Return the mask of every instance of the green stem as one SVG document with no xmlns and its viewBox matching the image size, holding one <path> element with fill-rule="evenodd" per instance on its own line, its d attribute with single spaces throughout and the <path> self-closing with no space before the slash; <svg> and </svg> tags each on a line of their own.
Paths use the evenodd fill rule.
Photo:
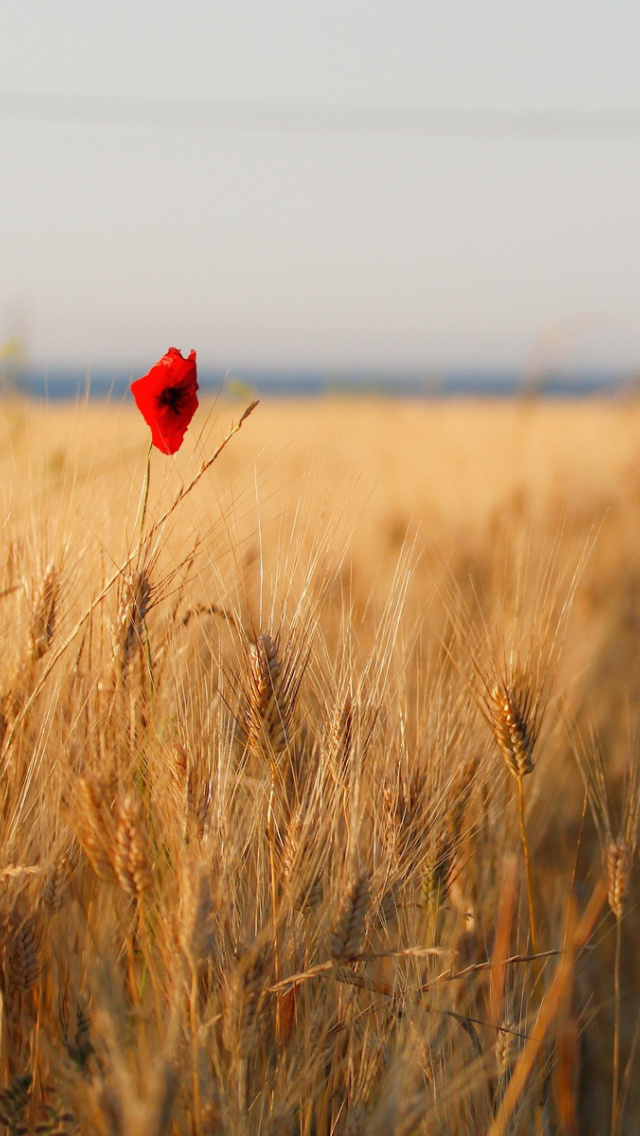
<svg viewBox="0 0 640 1136">
<path fill-rule="evenodd" d="M 138 513 L 140 518 L 139 531 L 139 547 L 138 556 L 142 547 L 142 539 L 147 510 L 150 482 L 150 467 L 151 461 L 152 443 L 150 443 L 147 455 L 145 475 L 142 488 L 141 497 Z"/>
<path fill-rule="evenodd" d="M 147 456 L 145 474 L 143 483 L 139 508 L 139 513 L 140 521 L 139 526 L 138 549 L 137 563 L 139 563 L 142 552 L 144 526 L 146 517 L 150 484 L 150 476 L 151 456 L 153 445 L 150 441 Z M 150 680 L 151 690 L 153 690 L 153 676 L 151 650 L 148 633 L 146 625 L 146 620 L 143 619 L 142 626 L 145 650 Z"/>
</svg>

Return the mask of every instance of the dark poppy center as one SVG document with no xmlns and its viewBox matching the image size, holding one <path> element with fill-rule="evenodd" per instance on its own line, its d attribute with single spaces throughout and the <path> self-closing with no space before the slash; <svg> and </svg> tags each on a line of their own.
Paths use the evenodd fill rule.
<svg viewBox="0 0 640 1136">
<path fill-rule="evenodd" d="M 158 407 L 161 409 L 167 409 L 176 416 L 180 414 L 182 405 L 183 405 L 186 392 L 183 388 L 175 386 L 174 387 L 168 386 L 163 389 L 158 397 Z"/>
</svg>

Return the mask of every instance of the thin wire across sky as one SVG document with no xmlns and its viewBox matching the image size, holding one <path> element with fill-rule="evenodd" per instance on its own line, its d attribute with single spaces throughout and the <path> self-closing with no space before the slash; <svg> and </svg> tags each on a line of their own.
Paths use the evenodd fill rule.
<svg viewBox="0 0 640 1136">
<path fill-rule="evenodd" d="M 432 137 L 437 138 L 537 139 L 554 138 L 603 140 L 640 138 L 640 110 L 623 112 L 453 109 L 423 109 L 365 106 L 223 102 L 132 97 L 0 92 L 0 120 L 60 124 L 76 124 L 188 127 L 266 131 Z"/>
</svg>

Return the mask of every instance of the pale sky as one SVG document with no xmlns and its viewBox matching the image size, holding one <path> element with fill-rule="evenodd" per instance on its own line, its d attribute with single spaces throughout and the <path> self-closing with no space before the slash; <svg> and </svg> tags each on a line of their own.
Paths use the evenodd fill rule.
<svg viewBox="0 0 640 1136">
<path fill-rule="evenodd" d="M 109 0 L 6 0 L 0 7 L 0 340 L 19 334 L 37 365 L 140 365 L 156 359 L 170 345 L 197 350 L 200 363 L 236 370 L 244 365 L 431 367 L 458 365 L 640 365 L 640 4 L 626 0 L 427 2 L 248 0 Z M 552 134 L 528 133 L 529 114 L 547 112 Z M 454 128 L 440 137 L 423 124 L 441 121 L 451 111 Z M 425 113 L 413 128 L 404 113 Z"/>
</svg>

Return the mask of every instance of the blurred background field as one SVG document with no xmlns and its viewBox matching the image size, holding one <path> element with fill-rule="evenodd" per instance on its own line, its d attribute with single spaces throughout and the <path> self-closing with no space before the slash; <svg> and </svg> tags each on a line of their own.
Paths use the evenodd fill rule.
<svg viewBox="0 0 640 1136">
<path fill-rule="evenodd" d="M 278 509 L 291 496 L 295 499 L 309 476 L 324 476 L 340 502 L 347 502 L 354 515 L 369 501 L 363 520 L 365 528 L 376 522 L 378 540 L 387 541 L 395 526 L 421 525 L 426 541 L 434 523 L 440 536 L 455 532 L 462 536 L 483 527 L 517 498 L 537 515 L 564 507 L 604 518 L 610 508 L 633 507 L 640 459 L 640 405 L 632 398 L 559 402 L 541 399 L 420 400 L 349 398 L 264 400 L 245 437 L 222 458 L 232 481 L 247 477 L 247 469 L 258 470 L 260 483 L 277 484 Z M 140 421 L 132 403 L 47 404 L 5 399 L 1 405 L 2 447 L 0 459 L 7 475 L 3 491 L 11 496 L 27 489 L 25 474 L 31 471 L 41 491 L 90 482 L 106 501 L 131 490 L 131 483 L 140 477 Z M 206 399 L 188 438 L 192 466 L 246 403 Z M 188 459 L 180 454 L 175 463 L 182 473 Z M 158 460 L 165 476 L 173 466 Z"/>
<path fill-rule="evenodd" d="M 594 686 L 594 699 L 611 699 L 632 717 L 640 681 L 632 662 L 638 613 L 640 446 L 640 404 L 632 399 L 559 402 L 541 399 L 423 401 L 347 398 L 262 401 L 242 432 L 190 496 L 171 539 L 187 540 L 182 527 L 202 541 L 207 555 L 229 555 L 235 542 L 248 562 L 259 553 L 277 559 L 288 531 L 307 545 L 301 559 L 324 542 L 328 562 L 342 562 L 354 594 L 364 605 L 369 595 L 385 602 L 404 546 L 411 547 L 414 561 L 410 601 L 418 610 L 435 600 L 434 581 L 439 560 L 474 580 L 476 572 L 493 588 L 512 550 L 536 539 L 540 546 L 532 555 L 541 563 L 555 536 L 574 552 L 590 547 L 571 621 L 581 659 L 571 661 L 576 679 Z M 144 472 L 141 424 L 135 408 L 124 403 L 44 405 L 7 399 L 0 405 L 0 459 L 7 522 L 43 525 L 52 549 L 77 542 L 115 565 L 135 535 L 136 510 Z M 199 467 L 246 404 L 222 398 L 204 402 L 183 450 L 171 462 L 154 453 L 150 506 L 158 510 Z M 607 656 L 606 691 L 592 652 L 595 642 Z M 229 570 L 238 568 L 235 552 Z"/>
</svg>

